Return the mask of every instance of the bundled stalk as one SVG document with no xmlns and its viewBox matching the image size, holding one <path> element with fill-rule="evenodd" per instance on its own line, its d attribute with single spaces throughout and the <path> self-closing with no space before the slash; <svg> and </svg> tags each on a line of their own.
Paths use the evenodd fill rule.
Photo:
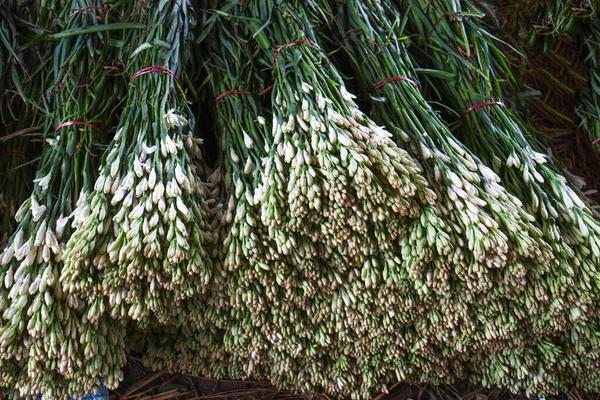
<svg viewBox="0 0 600 400">
<path fill-rule="evenodd" d="M 165 324 L 175 318 L 179 302 L 205 291 L 213 270 L 207 248 L 212 239 L 208 222 L 208 192 L 199 175 L 202 171 L 198 139 L 194 138 L 195 120 L 186 102 L 180 83 L 186 60 L 186 45 L 188 38 L 188 24 L 194 11 L 189 2 L 183 0 L 168 2 L 156 0 L 141 7 L 131 3 L 128 15 L 149 28 L 144 31 L 133 31 L 123 42 L 132 44 L 125 47 L 121 59 L 125 61 L 131 77 L 125 105 L 117 131 L 104 156 L 99 175 L 92 189 L 78 205 L 74 213 L 75 232 L 67 245 L 65 256 L 66 266 L 60 278 L 65 291 L 87 299 L 91 308 L 88 318 L 93 322 L 103 315 L 110 315 L 123 321 L 135 320 L 146 327 L 153 319 Z"/>
<path fill-rule="evenodd" d="M 464 0 L 450 4 L 439 2 L 432 6 L 425 1 L 407 0 L 400 3 L 402 9 L 410 9 L 408 20 L 411 29 L 422 37 L 421 48 L 427 49 L 427 62 L 431 68 L 447 72 L 457 78 L 433 79 L 436 89 L 448 105 L 461 115 L 460 132 L 466 144 L 500 175 L 505 186 L 522 200 L 525 210 L 535 216 L 535 224 L 544 234 L 544 238 L 552 247 L 554 257 L 542 275 L 528 276 L 523 284 L 525 296 L 512 300 L 527 312 L 520 316 L 519 329 L 526 330 L 537 343 L 524 348 L 506 348 L 504 353 L 512 353 L 522 360 L 536 360 L 537 376 L 523 378 L 518 361 L 499 365 L 489 364 L 482 356 L 472 373 L 484 382 L 505 385 L 516 391 L 531 393 L 556 392 L 575 382 L 591 390 L 598 390 L 598 373 L 581 367 L 598 362 L 598 341 L 594 335 L 583 344 L 576 338 L 583 337 L 593 331 L 598 315 L 598 283 L 600 263 L 600 226 L 575 190 L 568 185 L 566 179 L 547 162 L 547 156 L 537 153 L 520 127 L 528 125 L 519 121 L 519 115 L 511 113 L 498 99 L 503 93 L 497 77 L 507 75 L 502 52 L 496 46 L 499 40 L 488 33 L 479 19 L 482 15 L 470 2 Z M 546 360 L 549 353 L 553 362 Z M 562 361 L 557 354 L 564 354 Z M 549 342 L 547 346 L 538 343 Z M 552 348 L 545 352 L 544 347 Z"/>
<path fill-rule="evenodd" d="M 259 231 L 256 220 L 251 226 L 247 221 L 246 215 L 252 216 L 256 206 L 252 201 L 261 167 L 261 158 L 265 156 L 264 141 L 267 137 L 268 128 L 261 105 L 253 97 L 252 79 L 256 72 L 234 34 L 222 28 L 228 24 L 213 14 L 194 32 L 197 37 L 208 37 L 200 47 L 198 63 L 203 65 L 208 77 L 208 102 L 212 106 L 219 150 L 216 166 L 208 179 L 210 198 L 216 200 L 216 206 L 211 209 L 209 218 L 213 240 L 210 249 L 215 271 L 210 284 L 210 290 L 205 296 L 197 295 L 181 302 L 177 311 L 183 317 L 181 327 L 165 326 L 145 333 L 138 342 L 144 365 L 155 370 L 167 369 L 172 372 L 194 374 L 213 377 L 241 377 L 245 375 L 241 362 L 233 362 L 225 356 L 222 337 L 229 328 L 230 310 L 223 302 L 223 298 L 236 291 L 238 276 L 223 268 L 224 260 L 232 253 L 236 255 L 238 271 L 247 271 L 264 257 L 261 250 L 263 235 Z M 217 4 L 205 3 L 202 8 L 213 9 Z M 240 156 L 250 160 L 245 164 L 240 161 Z"/>
<path fill-rule="evenodd" d="M 286 12 L 303 18 L 304 10 L 299 3 L 276 9 L 283 16 L 258 34 L 258 42 L 262 47 L 261 62 L 273 66 L 274 85 L 271 94 L 273 102 L 273 144 L 264 163 L 265 172 L 259 189 L 261 204 L 261 221 L 270 228 L 269 234 L 277 243 L 275 254 L 294 254 L 296 250 L 300 259 L 316 256 L 330 262 L 330 268 L 345 274 L 347 266 L 358 265 L 363 266 L 368 257 L 393 248 L 395 240 L 404 233 L 404 221 L 418 216 L 421 204 L 431 204 L 434 198 L 414 161 L 390 140 L 389 133 L 377 126 L 359 110 L 333 66 L 328 62 L 319 46 L 311 41 L 316 39 L 310 24 L 304 27 L 285 18 Z M 322 282 L 313 278 L 320 286 L 337 285 L 335 276 L 329 274 Z M 265 51 L 264 43 L 283 43 L 275 52 Z M 256 9 L 251 11 L 251 16 L 267 18 Z M 257 27 L 253 25 L 248 28 L 252 31 Z"/>
<path fill-rule="evenodd" d="M 260 207 L 257 196 L 264 169 L 261 161 L 268 156 L 268 149 L 272 144 L 269 116 L 259 100 L 260 83 L 247 42 L 236 36 L 234 25 L 213 14 L 202 27 L 202 32 L 210 31 L 211 35 L 203 52 L 203 64 L 210 79 L 208 91 L 213 108 L 219 151 L 217 167 L 209 179 L 213 185 L 213 196 L 218 199 L 219 206 L 214 208 L 212 256 L 216 259 L 215 274 L 210 303 L 197 297 L 188 301 L 186 314 L 194 320 L 189 323 L 190 333 L 185 332 L 176 339 L 177 356 L 169 355 L 163 358 L 169 360 L 171 369 L 220 377 L 229 376 L 241 377 L 260 371 L 260 360 L 255 361 L 256 369 L 247 366 L 263 352 L 257 344 L 266 341 L 265 334 L 253 327 L 245 326 L 241 318 L 229 317 L 232 306 L 247 309 L 254 306 L 252 296 L 245 297 L 259 281 L 262 270 L 274 261 L 270 248 L 276 245 L 267 235 L 267 228 L 260 219 Z M 230 341 L 232 332 L 240 332 L 235 339 L 235 345 Z M 207 4 L 207 9 L 212 9 L 219 4 Z M 148 353 L 157 353 L 152 348 Z M 245 329 L 253 329 L 243 334 Z M 161 342 L 156 349 L 161 349 Z"/>
<path fill-rule="evenodd" d="M 519 343 L 522 335 L 517 326 L 511 327 L 506 318 L 514 321 L 515 317 L 502 312 L 513 305 L 506 298 L 526 297 L 525 283 L 542 275 L 552 255 L 541 231 L 531 225 L 532 216 L 521 210 L 522 203 L 501 185 L 499 177 L 472 152 L 456 139 L 423 98 L 414 69 L 403 43 L 402 25 L 395 9 L 379 1 L 348 1 L 339 11 L 338 24 L 349 43 L 345 48 L 363 91 L 375 100 L 370 114 L 378 121 L 388 125 L 399 143 L 406 143 L 407 148 L 422 164 L 426 176 L 438 198 L 438 203 L 430 211 L 431 219 L 416 221 L 401 242 L 403 266 L 409 274 L 412 283 L 421 295 L 420 301 L 430 301 L 432 305 L 425 321 L 418 322 L 420 338 L 428 343 L 427 350 L 431 359 L 437 358 L 441 368 L 431 371 L 421 366 L 428 374 L 409 379 L 432 381 L 443 378 L 451 381 L 454 377 L 463 375 L 470 354 L 480 351 L 494 351 L 512 343 Z"/>
<path fill-rule="evenodd" d="M 108 50 L 100 44 L 106 38 L 98 34 L 65 37 L 57 41 L 45 94 L 50 115 L 46 122 L 45 142 L 32 193 L 16 212 L 17 228 L 1 256 L 0 279 L 3 283 L 0 292 L 0 383 L 16 391 L 15 396 L 26 397 L 42 393 L 49 399 L 83 395 L 104 379 L 109 387 L 114 387 L 122 377 L 121 368 L 125 363 L 123 332 L 105 318 L 87 323 L 87 305 L 62 290 L 58 280 L 63 268 L 63 251 L 71 233 L 68 221 L 80 194 L 90 189 L 96 167 L 96 147 L 98 143 L 99 127 L 110 125 L 110 109 L 119 90 L 108 91 L 102 62 Z M 65 30 L 77 31 L 83 26 L 98 24 L 97 20 L 86 15 L 69 18 L 70 11 L 66 9 L 61 15 Z M 88 1 L 73 0 L 69 6 L 76 8 L 90 6 Z"/>
</svg>

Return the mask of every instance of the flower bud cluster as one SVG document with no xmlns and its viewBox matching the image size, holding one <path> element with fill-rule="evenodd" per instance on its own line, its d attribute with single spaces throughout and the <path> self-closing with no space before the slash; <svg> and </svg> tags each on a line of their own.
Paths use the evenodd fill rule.
<svg viewBox="0 0 600 400">
<path fill-rule="evenodd" d="M 130 125 L 141 127 L 139 131 L 127 132 L 122 129 L 116 134 L 94 189 L 74 211 L 74 233 L 65 251 L 65 267 L 60 278 L 67 293 L 94 292 L 102 304 L 89 317 L 92 322 L 105 311 L 116 318 L 130 317 L 134 320 L 143 320 L 152 314 L 161 320 L 167 320 L 171 309 L 181 300 L 193 296 L 209 282 L 212 271 L 207 248 L 212 239 L 208 222 L 207 188 L 196 171 L 193 155 L 195 151 L 185 117 L 170 110 L 157 122 L 162 129 L 153 129 L 151 122 L 136 121 Z M 90 267 L 98 272 L 90 275 Z M 125 152 L 133 147 L 132 154 Z"/>
</svg>

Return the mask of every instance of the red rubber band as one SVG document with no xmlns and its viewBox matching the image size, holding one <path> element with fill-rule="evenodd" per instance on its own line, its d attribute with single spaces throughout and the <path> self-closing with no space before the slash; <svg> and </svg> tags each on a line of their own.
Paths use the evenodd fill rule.
<svg viewBox="0 0 600 400">
<path fill-rule="evenodd" d="M 69 19 L 73 17 L 75 15 L 80 12 L 86 11 L 91 9 L 100 10 L 104 10 L 104 6 L 86 6 L 75 10 L 74 11 L 71 15 L 70 13 Z"/>
<path fill-rule="evenodd" d="M 289 42 L 281 46 L 275 50 L 273 57 L 272 64 L 272 68 L 275 68 L 275 65 L 276 59 L 279 53 L 280 52 L 286 48 L 295 45 L 302 44 L 306 43 L 316 47 L 316 49 L 320 47 L 315 43 L 311 41 L 307 40 L 297 40 L 299 41 Z"/>
<path fill-rule="evenodd" d="M 591 143 L 592 145 L 593 146 L 600 143 L 600 138 L 599 138 L 595 140 Z"/>
<path fill-rule="evenodd" d="M 144 68 L 137 72 L 131 77 L 130 82 L 134 82 L 137 78 L 143 75 L 151 73 L 160 73 L 172 77 L 180 86 L 181 83 L 173 71 L 163 66 L 155 65 Z"/>
<path fill-rule="evenodd" d="M 378 89 L 385 85 L 385 84 L 397 81 L 404 81 L 408 82 L 414 86 L 418 91 L 420 89 L 419 88 L 418 84 L 414 81 L 406 77 L 402 76 L 392 76 L 394 77 L 389 77 L 382 80 L 376 83 L 371 89 L 371 93 L 375 92 Z"/>
<path fill-rule="evenodd" d="M 486 106 L 497 105 L 503 107 L 501 108 L 506 108 L 506 106 L 504 103 L 497 101 L 490 101 L 488 102 L 483 102 L 470 107 L 463 111 L 462 116 L 464 116 L 476 109 Z"/>
<path fill-rule="evenodd" d="M 260 95 L 263 96 L 267 94 L 268 92 L 274 88 L 274 84 L 273 84 L 269 86 L 260 92 Z"/>
<path fill-rule="evenodd" d="M 236 89 L 237 90 L 233 90 L 220 94 L 222 95 L 217 96 L 214 101 L 217 102 L 222 99 L 228 96 L 233 95 L 240 94 L 254 97 L 256 96 L 252 93 L 248 92 L 244 90 Z"/>
<path fill-rule="evenodd" d="M 87 122 L 73 121 L 69 121 L 62 124 L 55 128 L 55 132 L 56 132 L 63 128 L 70 126 L 75 126 L 80 125 L 89 127 L 95 130 L 100 133 L 102 132 L 101 129 L 93 124 Z"/>
</svg>

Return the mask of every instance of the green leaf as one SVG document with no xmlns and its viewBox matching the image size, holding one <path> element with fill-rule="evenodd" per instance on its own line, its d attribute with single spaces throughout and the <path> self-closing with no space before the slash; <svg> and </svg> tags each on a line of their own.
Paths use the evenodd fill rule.
<svg viewBox="0 0 600 400">
<path fill-rule="evenodd" d="M 124 47 L 126 43 L 123 41 L 111 38 L 111 39 L 108 40 L 108 44 L 113 47 L 118 48 L 122 48 Z"/>
<path fill-rule="evenodd" d="M 87 26 L 82 28 L 66 30 L 64 31 L 49 35 L 52 39 L 59 39 L 74 36 L 107 31 L 121 30 L 134 29 L 145 29 L 146 25 L 138 23 L 115 23 L 113 24 Z"/>
<path fill-rule="evenodd" d="M 456 76 L 455 74 L 445 71 L 431 69 L 415 68 L 415 71 L 419 74 L 427 75 L 432 76 L 436 78 L 451 80 L 455 78 Z"/>
<path fill-rule="evenodd" d="M 130 56 L 130 59 L 133 59 L 136 55 L 142 51 L 153 47 L 153 45 L 147 42 L 143 43 L 134 50 Z"/>
</svg>

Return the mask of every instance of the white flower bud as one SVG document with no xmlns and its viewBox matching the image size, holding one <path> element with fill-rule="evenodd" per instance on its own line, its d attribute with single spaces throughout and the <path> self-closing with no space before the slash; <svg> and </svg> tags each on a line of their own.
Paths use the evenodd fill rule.
<svg viewBox="0 0 600 400">
<path fill-rule="evenodd" d="M 4 278 L 4 284 L 6 289 L 10 289 L 13 286 L 14 282 L 14 276 L 12 267 L 8 269 Z"/>
<path fill-rule="evenodd" d="M 337 135 L 337 140 L 338 138 L 339 143 L 345 146 L 349 146 L 353 143 L 352 142 L 345 134 L 341 133 Z"/>
<path fill-rule="evenodd" d="M 152 194 L 152 199 L 155 204 L 161 199 L 163 198 L 164 193 L 165 189 L 163 183 L 159 181 L 157 185 L 156 185 Z"/>
<path fill-rule="evenodd" d="M 171 139 L 169 135 L 166 135 L 165 139 L 161 142 L 161 154 L 166 158 L 168 153 L 169 154 L 176 154 L 177 152 L 177 147 L 178 147 L 175 142 Z"/>
<path fill-rule="evenodd" d="M 29 209 L 31 204 L 31 200 L 30 198 L 25 201 L 22 204 L 17 211 L 15 215 L 15 219 L 17 222 L 21 222 L 24 217 Z"/>
<path fill-rule="evenodd" d="M 325 99 L 322 96 L 318 95 L 317 98 L 317 106 L 321 111 L 324 110 L 326 103 Z"/>
<path fill-rule="evenodd" d="M 284 158 L 286 163 L 289 163 L 294 157 L 296 153 L 295 149 L 292 144 L 288 142 L 288 143 L 285 144 L 284 151 Z"/>
<path fill-rule="evenodd" d="M 349 102 L 353 102 L 353 98 L 354 99 L 357 97 L 348 92 L 344 86 L 341 86 L 340 88 L 340 92 L 342 96 L 345 100 Z"/>
<path fill-rule="evenodd" d="M 277 124 L 276 123 L 273 127 L 274 144 L 276 145 L 280 144 L 283 137 L 283 130 L 281 125 Z"/>
<path fill-rule="evenodd" d="M 144 177 L 138 184 L 136 187 L 135 191 L 136 193 L 136 197 L 141 197 L 146 191 L 148 187 L 148 182 L 146 178 Z"/>
<path fill-rule="evenodd" d="M 46 231 L 47 221 L 45 218 L 41 223 L 36 233 L 34 244 L 35 246 L 39 246 L 43 243 L 45 236 Z"/>
<path fill-rule="evenodd" d="M 28 289 L 28 293 L 31 295 L 34 295 L 38 290 L 40 286 L 40 278 L 42 278 L 38 275 L 34 281 L 35 282 L 32 282 Z"/>
<path fill-rule="evenodd" d="M 302 82 L 301 87 L 304 92 L 308 94 L 309 93 L 313 90 L 313 87 L 307 83 L 306 82 Z"/>
<path fill-rule="evenodd" d="M 130 206 L 133 202 L 134 196 L 134 192 L 132 191 L 130 191 L 127 195 L 123 201 L 122 207 L 126 208 Z"/>
<path fill-rule="evenodd" d="M 157 144 L 149 147 L 144 144 L 142 146 L 142 151 L 146 154 L 153 154 L 158 148 Z"/>
<path fill-rule="evenodd" d="M 19 229 L 14 238 L 12 246 L 16 249 L 18 250 L 23 244 L 24 232 L 20 229 Z"/>
<path fill-rule="evenodd" d="M 448 195 L 451 200 L 455 202 L 457 201 L 458 197 L 452 188 L 453 187 L 448 187 L 447 189 Z"/>
<path fill-rule="evenodd" d="M 244 173 L 246 174 L 250 174 L 254 171 L 255 165 L 251 158 L 249 157 L 247 160 L 247 161 L 244 168 Z"/>
<path fill-rule="evenodd" d="M 154 230 L 148 234 L 144 239 L 144 242 L 147 243 L 152 243 L 156 241 L 157 234 L 157 230 Z"/>
<path fill-rule="evenodd" d="M 112 178 L 109 176 L 107 177 L 105 177 L 104 186 L 102 189 L 103 193 L 106 194 L 110 193 L 111 192 L 111 188 L 114 182 Z"/>
<path fill-rule="evenodd" d="M 32 197 L 31 205 L 31 209 L 34 222 L 39 220 L 46 210 L 46 206 L 44 205 L 39 205 L 36 199 Z"/>
<path fill-rule="evenodd" d="M 158 213 L 154 213 L 149 222 L 149 228 L 151 228 L 155 227 L 158 223 L 159 219 L 159 217 Z"/>
<path fill-rule="evenodd" d="M 45 176 L 41 178 L 38 178 L 33 181 L 36 183 L 38 183 L 42 195 L 47 191 L 49 184 L 51 176 L 50 173 Z"/>
<path fill-rule="evenodd" d="M 301 105 L 301 110 L 304 111 L 308 111 L 309 109 L 309 104 L 307 100 L 305 99 L 303 99 Z"/>
<path fill-rule="evenodd" d="M 150 172 L 148 179 L 148 188 L 152 190 L 155 186 L 157 177 L 156 172 L 153 168 Z"/>
<path fill-rule="evenodd" d="M 113 222 L 118 222 L 116 223 L 123 221 L 123 219 L 125 215 L 125 208 L 123 207 L 121 207 L 119 211 L 113 216 Z"/>
<path fill-rule="evenodd" d="M 58 254 L 60 250 L 60 247 L 56 236 L 52 230 L 51 229 L 47 229 L 45 235 L 45 241 L 48 247 L 50 247 L 55 254 Z"/>
<path fill-rule="evenodd" d="M 184 173 L 180 165 L 181 164 L 177 164 L 175 168 L 175 177 L 178 183 L 182 186 L 186 186 L 188 182 L 187 183 L 187 178 Z"/>
<path fill-rule="evenodd" d="M 101 174 L 97 179 L 94 186 L 94 190 L 96 191 L 100 191 L 102 190 L 104 186 L 105 178 L 103 174 Z"/>
<path fill-rule="evenodd" d="M 170 109 L 164 116 L 166 126 L 167 124 L 168 129 L 171 129 L 176 126 L 185 126 L 188 122 L 186 118 L 178 114 L 174 114 L 174 109 Z"/>
<path fill-rule="evenodd" d="M 51 147 L 56 148 L 58 144 L 58 142 L 60 138 L 60 136 L 57 136 L 56 139 L 48 138 L 47 137 L 46 141 Z"/>
<path fill-rule="evenodd" d="M 115 178 L 117 174 L 119 169 L 120 160 L 118 157 L 112 162 L 111 167 L 110 174 L 112 178 Z"/>
<path fill-rule="evenodd" d="M 143 170 L 142 165 L 139 159 L 136 157 L 133 162 L 134 171 L 137 177 L 142 177 L 143 175 Z"/>
<path fill-rule="evenodd" d="M 233 149 L 231 149 L 230 154 L 230 156 L 233 162 L 237 164 L 240 160 L 238 156 Z"/>
<path fill-rule="evenodd" d="M 123 128 L 119 128 L 115 134 L 114 139 L 116 141 L 118 141 L 121 137 L 123 130 Z"/>
<path fill-rule="evenodd" d="M 135 220 L 139 219 L 142 215 L 144 210 L 144 203 L 138 203 L 130 213 L 128 217 L 131 220 Z"/>
<path fill-rule="evenodd" d="M 134 173 L 131 171 L 129 171 L 127 175 L 125 177 L 122 182 L 122 186 L 125 191 L 129 191 L 133 186 L 134 182 Z"/>
<path fill-rule="evenodd" d="M 452 184 L 459 188 L 462 188 L 463 186 L 462 181 L 458 176 L 457 174 L 449 170 L 447 175 L 450 180 L 451 180 Z"/>
<path fill-rule="evenodd" d="M 123 187 L 119 187 L 113 197 L 111 201 L 111 205 L 113 206 L 120 202 L 120 201 L 125 197 L 126 193 L 125 189 Z"/>
<path fill-rule="evenodd" d="M 420 142 L 420 144 L 422 155 L 424 160 L 426 160 L 432 157 L 432 154 L 430 150 L 426 147 L 424 143 Z"/>
<path fill-rule="evenodd" d="M 244 131 L 243 132 L 243 138 L 245 146 L 249 149 L 252 149 L 253 147 L 253 141 L 251 137 Z"/>
<path fill-rule="evenodd" d="M 4 266 L 8 264 L 12 259 L 14 254 L 14 245 L 13 247 L 12 245 L 5 248 L 2 254 L 2 259 L 1 257 L 0 265 Z"/>
<path fill-rule="evenodd" d="M 489 180 L 493 182 L 498 182 L 499 178 L 493 170 L 486 166 L 482 164 L 479 165 L 479 170 L 484 177 Z"/>
<path fill-rule="evenodd" d="M 176 219 L 176 226 L 177 228 L 182 234 L 187 235 L 187 230 L 184 223 L 181 219 Z"/>
<path fill-rule="evenodd" d="M 189 209 L 185 205 L 182 200 L 181 197 L 177 197 L 176 204 L 178 209 L 184 216 L 188 217 L 189 215 Z"/>
</svg>

